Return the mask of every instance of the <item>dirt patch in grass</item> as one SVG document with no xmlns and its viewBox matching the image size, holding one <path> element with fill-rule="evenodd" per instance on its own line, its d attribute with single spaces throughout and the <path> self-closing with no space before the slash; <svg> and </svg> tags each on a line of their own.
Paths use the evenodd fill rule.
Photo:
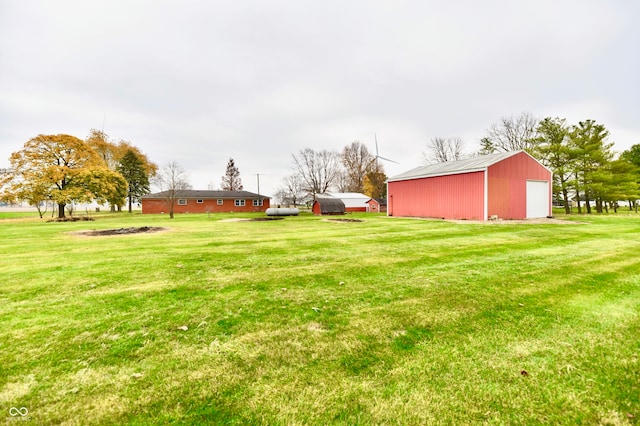
<svg viewBox="0 0 640 426">
<path fill-rule="evenodd" d="M 77 235 L 90 236 L 103 236 L 126 235 L 144 233 L 150 233 L 163 231 L 168 229 L 163 227 L 154 227 L 145 226 L 141 227 L 135 227 L 123 228 L 100 230 L 92 230 L 73 232 Z"/>
<path fill-rule="evenodd" d="M 337 219 L 325 219 L 325 221 L 335 222 L 354 223 L 360 222 L 364 222 L 364 220 L 358 219 L 339 218 L 335 218 Z"/>
<path fill-rule="evenodd" d="M 223 222 L 240 222 L 259 221 L 263 221 L 282 220 L 286 218 L 282 217 L 258 217 L 256 218 L 236 218 L 224 219 L 220 221 Z"/>
<path fill-rule="evenodd" d="M 87 221 L 94 221 L 94 219 L 90 217 L 86 216 L 82 216 L 78 217 L 72 217 L 56 218 L 48 220 L 46 221 L 49 222 L 66 222 Z"/>
</svg>

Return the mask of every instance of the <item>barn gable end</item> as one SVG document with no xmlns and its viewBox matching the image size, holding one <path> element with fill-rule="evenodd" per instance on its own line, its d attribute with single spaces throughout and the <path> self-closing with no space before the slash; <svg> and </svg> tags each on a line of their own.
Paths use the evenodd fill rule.
<svg viewBox="0 0 640 426">
<path fill-rule="evenodd" d="M 548 211 L 544 216 L 551 216 L 551 196 L 552 190 L 551 173 L 535 159 L 523 151 L 488 167 L 488 217 L 496 216 L 505 219 L 527 219 L 527 182 L 546 182 L 549 188 L 548 195 Z"/>
</svg>

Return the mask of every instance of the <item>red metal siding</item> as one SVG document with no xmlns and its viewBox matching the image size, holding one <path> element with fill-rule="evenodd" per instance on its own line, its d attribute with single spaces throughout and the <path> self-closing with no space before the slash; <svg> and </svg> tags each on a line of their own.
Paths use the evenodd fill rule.
<svg viewBox="0 0 640 426">
<path fill-rule="evenodd" d="M 488 168 L 488 217 L 495 215 L 503 219 L 526 219 L 526 180 L 548 181 L 549 185 L 549 194 L 551 194 L 551 173 L 526 153 L 522 152 L 493 165 Z M 551 216 L 551 207 L 549 213 Z"/>
<path fill-rule="evenodd" d="M 312 207 L 312 211 L 314 215 L 321 215 L 321 207 L 319 202 L 315 201 L 314 200 Z"/>
<path fill-rule="evenodd" d="M 371 212 L 379 212 L 379 205 L 374 199 L 367 201 L 368 207 L 368 211 Z"/>
<path fill-rule="evenodd" d="M 235 206 L 235 199 L 223 199 L 223 205 L 217 205 L 217 199 L 203 199 L 201 203 L 197 203 L 197 199 L 187 199 L 187 205 L 178 205 L 176 200 L 174 207 L 174 213 L 210 213 L 233 212 L 259 212 L 264 211 L 271 206 L 269 198 L 263 198 L 263 207 L 253 206 L 253 199 L 245 199 L 245 206 Z M 142 210 L 143 214 L 151 214 L 168 213 L 168 207 L 165 201 L 161 199 L 142 199 Z"/>
<path fill-rule="evenodd" d="M 388 182 L 388 213 L 393 216 L 430 217 L 453 219 L 484 220 L 484 171 L 452 175 L 422 178 L 403 181 Z"/>
</svg>

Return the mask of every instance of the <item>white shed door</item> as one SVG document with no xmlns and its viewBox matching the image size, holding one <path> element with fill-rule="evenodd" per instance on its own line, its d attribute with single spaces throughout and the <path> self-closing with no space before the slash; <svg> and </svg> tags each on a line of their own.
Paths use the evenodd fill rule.
<svg viewBox="0 0 640 426">
<path fill-rule="evenodd" d="M 526 181 L 526 218 L 543 218 L 549 216 L 549 183 L 546 181 Z"/>
</svg>

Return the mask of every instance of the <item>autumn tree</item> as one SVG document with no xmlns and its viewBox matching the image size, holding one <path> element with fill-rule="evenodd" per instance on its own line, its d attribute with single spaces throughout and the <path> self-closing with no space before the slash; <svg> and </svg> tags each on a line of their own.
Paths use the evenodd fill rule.
<svg viewBox="0 0 640 426">
<path fill-rule="evenodd" d="M 142 196 L 148 193 L 150 188 L 149 174 L 142 158 L 132 149 L 128 149 L 118 162 L 117 171 L 123 176 L 127 183 L 128 212 L 132 214 L 132 203 L 140 200 Z"/>
<path fill-rule="evenodd" d="M 340 157 L 336 152 L 327 150 L 315 151 L 310 148 L 306 148 L 297 154 L 293 154 L 294 165 L 297 172 L 304 184 L 304 191 L 310 195 L 315 199 L 315 195 L 325 193 L 332 186 L 340 171 Z"/>
<path fill-rule="evenodd" d="M 116 170 L 119 160 L 123 154 L 122 150 L 117 144 L 110 142 L 107 134 L 102 131 L 95 129 L 90 129 L 89 135 L 85 139 L 86 144 L 93 149 L 103 161 L 105 167 L 111 170 Z"/>
<path fill-rule="evenodd" d="M 119 171 L 122 159 L 127 152 L 132 151 L 140 160 L 148 177 L 154 176 L 158 169 L 157 165 L 150 161 L 147 156 L 129 142 L 122 140 L 116 143 L 109 140 L 109 136 L 102 131 L 91 129 L 85 141 L 98 155 L 102 159 L 104 166 L 110 170 Z M 120 212 L 122 204 L 111 204 L 111 211 L 119 210 Z"/>
<path fill-rule="evenodd" d="M 364 184 L 364 194 L 372 198 L 386 198 L 387 192 L 387 177 L 384 171 L 383 165 L 377 160 L 369 166 L 366 174 Z"/>
<path fill-rule="evenodd" d="M 187 173 L 176 161 L 168 163 L 160 169 L 153 179 L 154 184 L 162 191 L 160 193 L 169 211 L 170 218 L 174 219 L 174 208 L 181 191 L 187 190 L 191 188 Z"/>
<path fill-rule="evenodd" d="M 464 141 L 460 138 L 450 138 L 436 137 L 431 139 L 427 145 L 427 152 L 423 153 L 424 163 L 426 164 L 447 162 L 450 161 L 455 161 L 463 159 Z"/>
<path fill-rule="evenodd" d="M 26 142 L 23 149 L 12 154 L 10 160 L 12 173 L 6 186 L 6 195 L 27 200 L 31 203 L 37 203 L 46 198 L 50 199 L 58 204 L 58 217 L 65 218 L 65 206 L 75 201 L 91 201 L 92 191 L 86 188 L 87 174 L 103 167 L 99 155 L 83 141 L 73 136 L 62 134 L 57 135 L 40 135 Z M 94 186 L 97 192 L 95 195 L 102 196 L 98 187 Z M 100 175 L 107 180 L 110 176 Z"/>
<path fill-rule="evenodd" d="M 358 141 L 354 141 L 349 145 L 345 146 L 341 155 L 341 161 L 344 168 L 344 180 L 345 192 L 351 192 L 364 193 L 364 180 L 368 169 L 375 159 L 364 144 Z"/>
<path fill-rule="evenodd" d="M 108 203 L 112 205 L 122 205 L 127 194 L 127 182 L 123 176 L 118 172 L 102 167 L 96 168 L 85 168 L 79 171 L 76 177 L 77 180 L 76 185 L 84 190 L 84 195 L 80 198 L 85 201 L 95 200 L 99 204 Z"/>
<path fill-rule="evenodd" d="M 239 169 L 236 166 L 233 158 L 230 158 L 227 164 L 225 175 L 222 178 L 221 189 L 227 191 L 239 191 L 243 189 L 243 186 L 241 181 Z"/>
<path fill-rule="evenodd" d="M 6 202 L 13 203 L 19 201 L 26 201 L 29 205 L 37 207 L 36 208 L 41 219 L 46 212 L 51 198 L 50 184 L 46 179 L 38 178 L 27 181 L 23 181 L 18 177 L 14 176 L 13 171 L 9 169 L 5 169 L 0 175 L 0 200 Z"/>
</svg>

